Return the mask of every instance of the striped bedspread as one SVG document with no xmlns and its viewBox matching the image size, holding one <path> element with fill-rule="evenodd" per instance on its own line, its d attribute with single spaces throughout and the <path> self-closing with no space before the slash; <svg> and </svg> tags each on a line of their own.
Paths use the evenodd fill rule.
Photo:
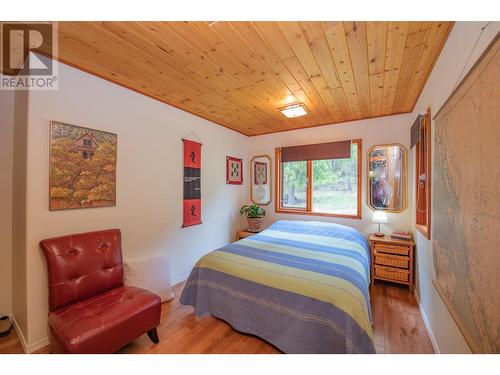
<svg viewBox="0 0 500 375">
<path fill-rule="evenodd" d="M 374 353 L 373 337 L 369 299 L 370 259 L 367 241 L 361 233 L 350 227 L 329 223 L 305 221 L 278 221 L 260 233 L 228 245 L 203 256 L 194 267 L 186 283 L 180 299 L 182 304 L 193 306 L 197 316 L 210 314 L 226 321 L 239 331 L 256 335 L 271 343 L 286 353 Z"/>
</svg>

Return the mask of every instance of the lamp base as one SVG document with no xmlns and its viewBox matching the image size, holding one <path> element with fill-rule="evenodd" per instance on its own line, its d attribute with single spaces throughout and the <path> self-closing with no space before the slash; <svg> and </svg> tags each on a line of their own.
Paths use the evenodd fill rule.
<svg viewBox="0 0 500 375">
<path fill-rule="evenodd" d="M 373 233 L 375 236 L 380 237 L 384 237 L 385 235 L 384 233 L 380 232 L 377 232 Z"/>
</svg>

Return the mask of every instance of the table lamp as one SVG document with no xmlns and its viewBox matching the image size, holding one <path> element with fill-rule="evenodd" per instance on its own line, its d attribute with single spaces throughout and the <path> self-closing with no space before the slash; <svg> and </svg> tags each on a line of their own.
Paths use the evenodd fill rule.
<svg viewBox="0 0 500 375">
<path fill-rule="evenodd" d="M 380 231 L 380 224 L 387 223 L 388 221 L 387 214 L 383 211 L 375 211 L 373 215 L 372 221 L 375 223 L 378 223 L 378 232 L 374 233 L 375 236 L 379 237 L 383 237 L 384 235 L 385 234 Z"/>
</svg>

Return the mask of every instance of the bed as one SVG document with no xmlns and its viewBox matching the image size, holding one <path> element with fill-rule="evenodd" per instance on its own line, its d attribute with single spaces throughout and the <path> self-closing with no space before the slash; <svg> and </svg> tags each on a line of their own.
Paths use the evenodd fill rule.
<svg viewBox="0 0 500 375">
<path fill-rule="evenodd" d="M 181 304 L 193 306 L 196 316 L 211 315 L 226 321 L 236 330 L 261 337 L 286 353 L 374 353 L 373 335 L 369 297 L 370 263 L 369 248 L 366 238 L 358 231 L 350 227 L 331 223 L 308 221 L 277 221 L 264 231 L 213 251 L 202 257 L 194 267 L 189 276 L 180 298 Z"/>
</svg>

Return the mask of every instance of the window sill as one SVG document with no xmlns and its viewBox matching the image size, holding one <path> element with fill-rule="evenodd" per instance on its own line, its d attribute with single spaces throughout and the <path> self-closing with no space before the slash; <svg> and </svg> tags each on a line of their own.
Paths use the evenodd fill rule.
<svg viewBox="0 0 500 375">
<path fill-rule="evenodd" d="M 295 214 L 312 216 L 333 217 L 338 218 L 357 219 L 357 220 L 361 219 L 361 214 L 356 215 L 334 214 L 329 213 L 313 212 L 303 210 L 293 209 L 285 209 L 281 208 L 275 210 L 275 213 L 288 214 Z"/>
</svg>

